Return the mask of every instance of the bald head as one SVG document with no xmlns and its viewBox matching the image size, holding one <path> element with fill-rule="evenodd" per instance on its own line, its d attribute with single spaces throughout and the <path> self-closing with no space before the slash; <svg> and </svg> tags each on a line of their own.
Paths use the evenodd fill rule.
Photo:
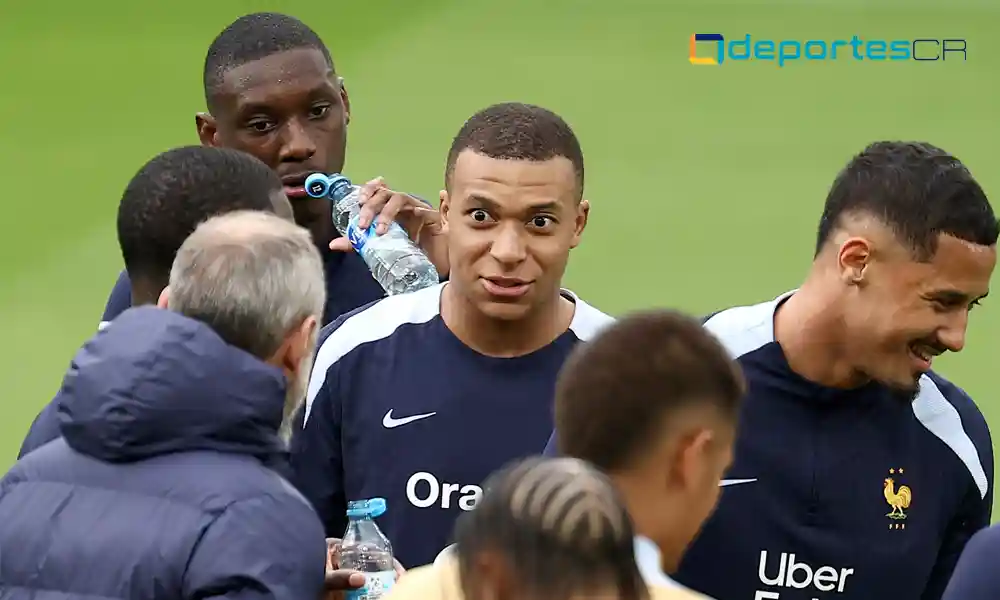
<svg viewBox="0 0 1000 600">
<path fill-rule="evenodd" d="M 474 511 L 464 514 L 457 524 L 455 538 L 464 586 L 505 586 L 498 572 L 516 574 L 517 597 L 567 598 L 577 590 L 607 590 L 610 598 L 644 598 L 645 589 L 633 558 L 633 528 L 627 512 L 617 492 L 607 477 L 583 461 L 570 458 L 531 458 L 511 465 L 492 475 L 484 486 L 484 496 Z"/>
<path fill-rule="evenodd" d="M 262 359 L 268 359 L 279 349 L 288 333 L 309 318 L 318 320 L 322 314 L 326 294 L 322 262 L 308 231 L 275 215 L 252 211 L 239 211 L 212 218 L 201 224 L 185 241 L 178 252 L 170 273 L 168 305 L 170 309 L 210 325 L 227 342 Z"/>
</svg>

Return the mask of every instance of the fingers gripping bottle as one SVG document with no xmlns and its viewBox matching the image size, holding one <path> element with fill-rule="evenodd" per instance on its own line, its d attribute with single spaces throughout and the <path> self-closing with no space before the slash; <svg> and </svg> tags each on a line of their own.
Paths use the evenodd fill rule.
<svg viewBox="0 0 1000 600">
<path fill-rule="evenodd" d="M 365 586 L 359 589 L 347 592 L 346 600 L 379 600 L 388 594 L 395 581 L 394 559 L 390 542 L 380 530 L 374 520 L 386 511 L 386 502 L 384 498 L 375 498 L 367 500 L 353 501 L 348 503 L 347 514 L 349 521 L 342 541 L 339 558 L 340 568 L 358 570 L 366 576 Z"/>
<path fill-rule="evenodd" d="M 364 260 L 375 279 L 389 295 L 411 292 L 438 284 L 441 280 L 433 264 L 397 223 L 393 222 L 386 233 L 380 236 L 376 234 L 374 222 L 364 231 L 357 226 L 361 208 L 360 201 L 360 188 L 353 185 L 344 175 L 334 174 L 328 177 L 321 173 L 314 173 L 306 179 L 304 186 L 309 195 L 316 198 L 327 197 L 333 202 L 333 222 L 338 231 L 349 240 L 354 249 Z"/>
</svg>

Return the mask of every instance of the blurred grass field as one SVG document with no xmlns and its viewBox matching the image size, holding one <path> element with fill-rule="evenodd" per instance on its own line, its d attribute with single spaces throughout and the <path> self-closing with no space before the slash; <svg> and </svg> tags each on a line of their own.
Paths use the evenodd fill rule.
<svg viewBox="0 0 1000 600">
<path fill-rule="evenodd" d="M 10 5 L 0 23 L 0 58 L 5 69 L 0 97 L 0 169 L 7 208 L 0 238 L 0 325 L 7 341 L 0 352 L 0 378 L 5 386 L 0 429 L 0 467 L 12 462 L 28 424 L 56 390 L 71 354 L 95 331 L 107 294 L 121 266 L 114 226 L 118 197 L 130 177 L 151 156 L 171 146 L 196 143 L 193 114 L 203 108 L 200 68 L 209 42 L 231 19 L 248 12 L 273 9 L 296 15 L 315 27 L 330 46 L 353 99 L 348 172 L 356 179 L 382 175 L 395 187 L 436 198 L 450 139 L 470 113 L 496 101 L 515 100 L 542 104 L 563 115 L 577 130 L 587 157 L 587 194 L 594 207 L 584 243 L 574 254 L 567 285 L 612 314 L 647 306 L 669 306 L 702 313 L 730 305 L 762 301 L 796 285 L 810 262 L 815 227 L 828 184 L 850 156 L 874 139 L 926 139 L 961 156 L 996 200 L 1000 194 L 997 112 L 1000 4 L 986 0 L 868 0 L 728 0 L 549 0 L 545 2 L 470 0 L 235 1 L 147 3 L 104 0 L 97 8 L 38 0 Z M 696 31 L 781 39 L 918 38 L 965 38 L 969 61 L 918 63 L 801 62 L 780 68 L 763 62 L 697 68 L 688 63 L 688 36 Z M 988 379 L 1000 363 L 1000 308 L 989 301 L 973 316 L 968 347 L 961 356 L 942 359 L 938 368 L 970 392 L 993 424 L 1000 423 L 1000 401 Z"/>
</svg>

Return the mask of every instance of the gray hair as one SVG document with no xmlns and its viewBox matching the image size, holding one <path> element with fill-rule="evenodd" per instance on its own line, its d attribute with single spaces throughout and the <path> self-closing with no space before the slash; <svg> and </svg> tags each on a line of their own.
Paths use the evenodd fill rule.
<svg viewBox="0 0 1000 600">
<path fill-rule="evenodd" d="M 325 276 L 321 258 L 308 231 L 275 215 L 252 211 L 238 211 L 214 217 L 202 223 L 185 241 L 176 255 L 169 278 L 169 305 L 172 310 L 207 324 L 228 343 L 263 360 L 275 353 L 292 330 L 309 317 L 321 318 L 326 298 Z"/>
</svg>

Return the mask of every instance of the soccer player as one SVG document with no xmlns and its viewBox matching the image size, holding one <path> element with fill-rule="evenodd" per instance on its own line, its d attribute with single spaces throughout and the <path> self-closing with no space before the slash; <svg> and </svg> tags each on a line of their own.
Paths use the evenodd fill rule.
<svg viewBox="0 0 1000 600">
<path fill-rule="evenodd" d="M 584 165 L 581 147 L 570 127 L 550 110 L 513 102 L 492 106 L 473 115 L 455 136 L 447 160 L 441 206 L 451 266 L 450 282 L 413 293 L 387 298 L 341 318 L 324 329 L 307 397 L 304 428 L 292 438 L 291 457 L 295 485 L 311 500 L 331 537 L 341 537 L 346 526 L 346 500 L 380 496 L 388 499 L 388 512 L 379 521 L 404 567 L 429 564 L 445 546 L 457 515 L 474 507 L 482 492 L 480 485 L 487 475 L 512 459 L 539 453 L 552 426 L 551 401 L 556 375 L 569 351 L 612 319 L 559 286 L 571 251 L 580 243 L 590 206 L 583 197 Z"/>
<path fill-rule="evenodd" d="M 695 320 L 671 311 L 647 311 L 626 316 L 574 351 L 560 374 L 556 387 L 555 418 L 559 454 L 589 462 L 608 474 L 623 497 L 637 531 L 634 548 L 639 567 L 649 585 L 679 598 L 695 599 L 703 597 L 675 583 L 666 573 L 675 572 L 684 552 L 716 505 L 719 494 L 719 481 L 730 464 L 744 383 L 740 369 L 722 345 Z"/>
<path fill-rule="evenodd" d="M 605 476 L 582 461 L 567 458 L 545 459 L 535 457 L 514 463 L 491 475 L 484 486 L 485 494 L 476 510 L 460 516 L 456 526 L 456 554 L 439 564 L 422 567 L 407 573 L 390 593 L 388 600 L 571 600 L 587 598 L 609 600 L 644 600 L 650 596 L 631 553 L 633 527 L 621 498 Z"/>
<path fill-rule="evenodd" d="M 238 18 L 215 38 L 208 50 L 203 71 L 204 92 L 208 111 L 196 115 L 197 134 L 203 145 L 240 149 L 260 159 L 280 176 L 298 224 L 310 230 L 323 258 L 328 290 L 323 323 L 384 296 L 383 288 L 375 281 L 361 258 L 352 251 L 331 251 L 331 243 L 341 239 L 332 224 L 330 200 L 309 197 L 303 188 L 304 179 L 313 172 L 341 172 L 344 167 L 348 125 L 350 121 L 350 100 L 342 78 L 337 75 L 330 53 L 318 35 L 298 19 L 277 13 L 255 13 Z M 443 276 L 447 275 L 447 260 L 441 257 L 440 239 L 433 235 L 417 235 L 437 229 L 438 213 L 416 198 L 389 190 L 379 179 L 366 186 L 367 201 L 361 219 L 362 228 L 377 218 L 383 225 L 396 218 L 424 248 Z M 123 271 L 110 296 L 101 322 L 108 322 L 129 306 L 129 274 Z M 335 250 L 349 250 L 349 246 L 341 241 L 332 244 Z"/>
<path fill-rule="evenodd" d="M 996 260 L 998 221 L 980 185 L 957 158 L 927 143 L 877 142 L 864 149 L 839 173 L 825 201 L 812 267 L 801 287 L 764 303 L 727 309 L 710 317 L 704 325 L 739 359 L 748 380 L 734 459 L 717 509 L 685 556 L 675 578 L 687 586 L 719 598 L 809 600 L 831 594 L 843 600 L 897 597 L 930 600 L 939 599 L 968 538 L 990 522 L 993 491 L 993 454 L 987 424 L 975 403 L 957 386 L 930 369 L 936 355 L 963 350 L 970 312 L 986 296 Z"/>
<path fill-rule="evenodd" d="M 131 284 L 128 288 L 132 305 L 154 305 L 167 284 L 172 263 L 179 248 L 200 223 L 213 216 L 241 210 L 271 212 L 291 221 L 292 209 L 278 177 L 260 161 L 242 152 L 199 146 L 190 146 L 165 151 L 146 163 L 126 186 L 118 208 L 117 233 L 122 256 Z M 43 409 L 32 424 L 18 454 L 18 458 L 60 436 L 56 405 L 54 400 Z"/>
</svg>

